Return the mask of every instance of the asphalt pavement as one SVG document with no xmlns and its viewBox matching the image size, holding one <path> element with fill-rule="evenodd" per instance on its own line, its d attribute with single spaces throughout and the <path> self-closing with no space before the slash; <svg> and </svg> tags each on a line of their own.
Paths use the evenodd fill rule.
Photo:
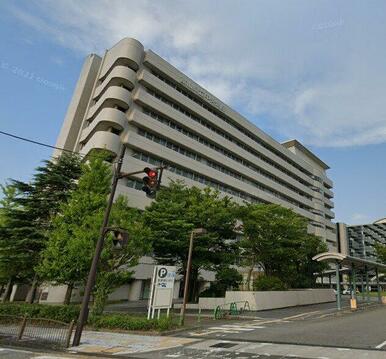
<svg viewBox="0 0 386 359">
<path fill-rule="evenodd" d="M 61 353 L 49 350 L 41 349 L 35 349 L 11 347 L 0 347 L 0 358 L 3 359 L 63 359 L 89 359 L 93 357 L 88 356 L 74 355 L 66 353 Z M 98 356 L 101 359 L 108 357 Z"/>
<path fill-rule="evenodd" d="M 180 333 L 180 335 L 204 339 L 215 339 L 278 343 L 326 346 L 366 349 L 386 349 L 386 306 L 374 306 L 353 312 L 346 310 L 340 313 L 325 311 L 308 311 L 290 316 L 277 316 L 280 318 L 265 318 L 261 317 L 257 319 L 217 324 L 216 322 L 196 330 Z"/>
</svg>

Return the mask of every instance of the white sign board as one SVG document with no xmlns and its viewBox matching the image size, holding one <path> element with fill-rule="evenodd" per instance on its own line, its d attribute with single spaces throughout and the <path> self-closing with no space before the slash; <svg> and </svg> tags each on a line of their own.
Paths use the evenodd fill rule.
<svg viewBox="0 0 386 359">
<path fill-rule="evenodd" d="M 156 267 L 155 265 L 152 281 L 150 298 L 149 299 L 148 318 L 154 318 L 154 313 L 157 308 L 158 310 L 158 317 L 160 314 L 160 309 L 167 309 L 168 314 L 172 304 L 174 290 L 174 286 L 176 275 L 176 266 L 169 266 L 157 265 Z"/>
</svg>

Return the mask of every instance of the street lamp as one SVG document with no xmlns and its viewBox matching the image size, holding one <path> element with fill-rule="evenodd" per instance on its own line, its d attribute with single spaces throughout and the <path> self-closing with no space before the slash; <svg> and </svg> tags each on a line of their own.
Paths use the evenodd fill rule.
<svg viewBox="0 0 386 359">
<path fill-rule="evenodd" d="M 189 283 L 191 267 L 193 244 L 194 235 L 202 235 L 208 232 L 203 228 L 196 228 L 191 231 L 190 238 L 188 257 L 187 265 L 185 274 L 184 283 L 184 291 L 183 302 L 180 313 L 180 326 L 184 325 L 185 313 L 189 288 Z"/>
</svg>

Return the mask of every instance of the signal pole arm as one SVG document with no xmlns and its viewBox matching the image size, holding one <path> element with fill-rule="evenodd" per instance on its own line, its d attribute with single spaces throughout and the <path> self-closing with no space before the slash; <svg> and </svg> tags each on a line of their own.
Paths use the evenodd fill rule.
<svg viewBox="0 0 386 359">
<path fill-rule="evenodd" d="M 144 170 L 139 170 L 141 171 L 129 172 L 131 173 L 120 172 L 118 177 L 120 178 L 118 179 L 125 178 L 126 178 L 136 174 L 144 173 Z M 153 169 L 159 169 L 161 170 L 160 175 L 159 181 L 161 178 L 163 169 L 167 168 L 167 166 L 159 166 L 161 167 L 156 167 Z"/>
</svg>

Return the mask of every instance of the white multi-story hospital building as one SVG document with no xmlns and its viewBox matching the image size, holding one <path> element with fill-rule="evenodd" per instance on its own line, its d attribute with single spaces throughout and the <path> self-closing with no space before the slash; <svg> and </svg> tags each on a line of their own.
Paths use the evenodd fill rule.
<svg viewBox="0 0 386 359">
<path fill-rule="evenodd" d="M 174 67 L 151 50 L 144 50 L 142 43 L 130 38 L 124 38 L 101 56 L 92 53 L 86 58 L 57 142 L 57 147 L 86 154 L 95 149 L 105 149 L 117 156 L 123 140 L 126 148 L 122 171 L 128 172 L 162 164 L 170 165 L 163 175 L 163 185 L 170 180 L 182 180 L 188 185 L 201 187 L 208 186 L 215 188 L 239 202 L 275 203 L 291 209 L 309 220 L 309 231 L 324 238 L 330 247 L 336 246 L 336 236 L 334 223 L 332 181 L 327 177 L 326 170 L 330 167 L 296 140 L 279 143 Z M 147 298 L 152 270 L 152 260 L 144 257 L 137 269 L 133 283 L 118 290 L 113 298 L 134 300 Z M 141 190 L 143 174 L 129 179 L 121 179 L 116 193 L 128 196 L 130 205 L 143 209 L 151 202 Z M 46 301 L 58 301 L 63 291 L 59 288 L 51 289 L 45 295 Z M 178 284 L 174 295 L 178 296 Z"/>
</svg>

